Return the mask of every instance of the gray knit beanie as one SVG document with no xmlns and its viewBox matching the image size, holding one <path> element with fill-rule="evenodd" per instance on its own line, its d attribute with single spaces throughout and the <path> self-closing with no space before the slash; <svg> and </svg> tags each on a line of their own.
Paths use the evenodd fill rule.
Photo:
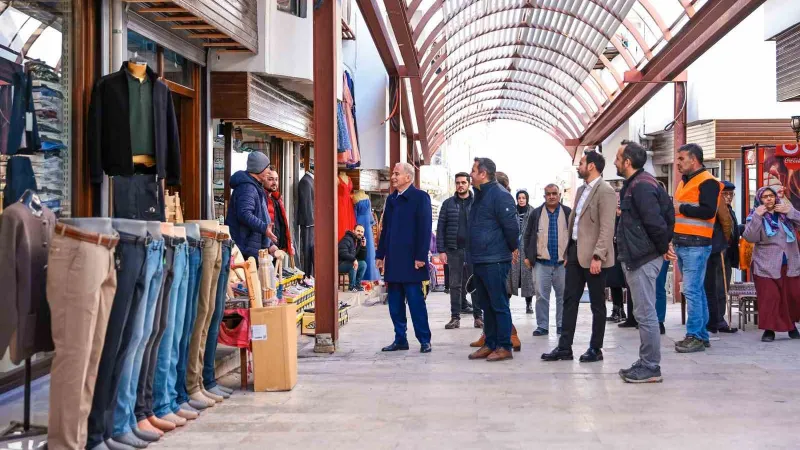
<svg viewBox="0 0 800 450">
<path fill-rule="evenodd" d="M 264 171 L 270 164 L 270 159 L 265 154 L 258 151 L 253 151 L 248 155 L 247 164 L 247 172 L 255 174 L 258 174 Z"/>
</svg>

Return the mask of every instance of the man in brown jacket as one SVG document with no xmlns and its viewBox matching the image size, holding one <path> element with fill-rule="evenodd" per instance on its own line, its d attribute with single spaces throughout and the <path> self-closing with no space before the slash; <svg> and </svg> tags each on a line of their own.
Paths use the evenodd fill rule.
<svg viewBox="0 0 800 450">
<path fill-rule="evenodd" d="M 593 318 L 592 333 L 589 349 L 580 357 L 580 362 L 595 362 L 603 359 L 602 351 L 606 319 L 606 309 L 604 296 L 606 280 L 606 270 L 615 264 L 613 241 L 617 200 L 614 189 L 602 179 L 602 173 L 606 163 L 601 153 L 591 151 L 584 155 L 578 168 L 578 176 L 586 182 L 578 189 L 574 206 L 569 218 L 569 227 L 570 237 L 564 259 L 566 266 L 566 278 L 564 298 L 563 328 L 558 347 L 549 353 L 542 354 L 542 359 L 546 361 L 573 360 L 572 348 L 580 301 L 584 291 L 584 286 L 588 285 Z"/>
</svg>

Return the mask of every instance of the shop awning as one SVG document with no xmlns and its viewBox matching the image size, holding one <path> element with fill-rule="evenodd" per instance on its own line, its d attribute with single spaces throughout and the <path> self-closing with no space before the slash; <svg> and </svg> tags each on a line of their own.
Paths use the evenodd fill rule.
<svg viewBox="0 0 800 450">
<path fill-rule="evenodd" d="M 234 123 L 284 139 L 299 142 L 313 141 L 313 108 L 295 95 L 279 87 L 262 76 L 245 72 L 211 72 L 211 118 Z"/>
</svg>

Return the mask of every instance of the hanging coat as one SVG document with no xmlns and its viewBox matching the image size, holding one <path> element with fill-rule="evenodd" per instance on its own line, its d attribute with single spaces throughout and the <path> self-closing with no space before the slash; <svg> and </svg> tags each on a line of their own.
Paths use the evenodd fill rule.
<svg viewBox="0 0 800 450">
<path fill-rule="evenodd" d="M 517 263 L 513 264 L 509 280 L 509 290 L 512 295 L 520 295 L 523 297 L 533 297 L 535 294 L 535 285 L 534 281 L 533 270 L 526 267 L 524 263 L 525 247 L 525 243 L 520 234 L 519 253 L 519 257 Z M 522 234 L 527 227 L 528 223 L 533 213 L 534 209 L 531 205 L 527 205 L 527 212 L 520 228 Z M 521 294 L 519 291 L 521 288 Z"/>
<path fill-rule="evenodd" d="M 367 254 L 365 261 L 367 265 L 363 280 L 366 281 L 376 281 L 380 279 L 380 275 L 375 264 L 375 242 L 373 236 L 373 215 L 371 209 L 371 204 L 369 199 L 364 199 L 357 202 L 355 205 L 356 220 L 357 224 L 363 226 L 365 230 L 365 237 L 367 244 L 366 252 Z"/>
</svg>

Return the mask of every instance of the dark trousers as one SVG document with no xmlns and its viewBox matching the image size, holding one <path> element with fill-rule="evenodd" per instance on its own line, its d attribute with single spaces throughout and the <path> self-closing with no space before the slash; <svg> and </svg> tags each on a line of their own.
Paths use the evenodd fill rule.
<svg viewBox="0 0 800 450">
<path fill-rule="evenodd" d="M 302 259 L 302 268 L 306 275 L 310 276 L 314 276 L 314 241 L 315 237 L 314 226 L 306 227 L 301 225 L 300 234 L 300 240 Z"/>
<path fill-rule="evenodd" d="M 621 311 L 624 306 L 625 301 L 623 293 L 623 287 L 611 287 L 610 291 L 612 299 L 612 304 L 615 308 L 619 308 Z M 632 312 L 629 308 L 629 314 Z"/>
<path fill-rule="evenodd" d="M 450 279 L 449 272 L 449 264 L 444 264 L 444 286 L 445 290 L 450 288 L 450 284 L 449 277 Z"/>
<path fill-rule="evenodd" d="M 222 266 L 218 280 L 214 311 L 211 322 L 205 346 L 203 374 L 204 389 L 208 390 L 217 386 L 215 369 L 217 342 L 224 313 L 228 282 L 230 270 L 230 260 L 231 250 L 233 245 L 232 241 L 229 240 L 222 243 Z"/>
<path fill-rule="evenodd" d="M 422 282 L 416 283 L 388 283 L 388 295 L 387 299 L 391 318 L 394 326 L 395 335 L 394 342 L 401 345 L 407 345 L 407 328 L 406 301 L 410 311 L 416 337 L 421 344 L 431 343 L 431 332 L 428 319 L 427 307 L 425 301 L 422 289 Z"/>
<path fill-rule="evenodd" d="M 169 303 L 169 294 L 174 276 L 173 265 L 175 246 L 179 241 L 165 236 L 164 276 L 162 280 L 162 285 L 158 297 L 154 319 L 153 330 L 146 346 L 137 389 L 137 398 L 134 410 L 137 421 L 141 421 L 153 416 L 153 387 L 159 347 L 167 326 Z"/>
<path fill-rule="evenodd" d="M 467 294 L 466 283 L 470 276 L 472 276 L 472 265 L 466 263 L 465 249 L 458 249 L 454 250 L 447 250 L 448 268 L 445 272 L 449 272 L 451 309 L 451 318 L 460 318 L 460 312 L 468 306 L 466 295 Z M 475 306 L 473 312 L 474 318 L 481 318 L 480 308 Z"/>
<path fill-rule="evenodd" d="M 97 375 L 91 409 L 88 420 L 88 433 L 87 448 L 91 449 L 110 438 L 113 431 L 113 415 L 116 403 L 121 371 L 124 364 L 124 359 L 133 330 L 129 323 L 131 310 L 136 310 L 143 298 L 144 288 L 145 263 L 147 248 L 147 239 L 120 232 L 120 241 L 115 249 L 115 258 L 118 284 L 112 306 Z"/>
<path fill-rule="evenodd" d="M 188 392 L 186 386 L 186 374 L 188 362 L 189 345 L 197 315 L 200 280 L 202 269 L 202 248 L 193 246 L 191 244 L 199 245 L 197 241 L 189 239 L 190 245 L 189 250 L 189 278 L 187 288 L 186 315 L 184 323 L 184 327 L 179 345 L 180 353 L 178 360 L 176 380 L 176 387 L 177 395 L 176 402 L 178 406 L 189 401 Z"/>
<path fill-rule="evenodd" d="M 507 291 L 507 282 L 511 268 L 511 263 L 478 264 L 473 265 L 473 285 L 475 289 L 473 299 L 477 301 L 483 311 L 484 321 L 484 333 L 486 337 L 485 345 L 490 349 L 495 350 L 500 347 L 510 351 L 512 347 L 511 341 L 512 323 L 509 301 L 510 297 Z"/>
<path fill-rule="evenodd" d="M 725 287 L 723 279 L 722 264 L 722 253 L 712 253 L 710 256 L 706 266 L 706 272 L 704 286 L 706 294 L 709 313 L 709 320 L 706 328 L 713 332 L 718 331 L 719 328 L 726 326 L 725 315 L 727 307 L 727 303 L 725 293 Z"/>
<path fill-rule="evenodd" d="M 566 270 L 566 282 L 564 298 L 564 310 L 562 334 L 559 343 L 560 348 L 568 349 L 572 347 L 576 326 L 580 301 L 584 291 L 584 287 L 588 285 L 593 318 L 592 325 L 592 334 L 589 347 L 601 349 L 603 345 L 607 311 L 604 296 L 607 274 L 607 270 L 603 269 L 599 275 L 592 275 L 589 269 L 580 266 L 577 256 L 577 243 L 571 239 L 568 249 L 568 254 Z"/>
<path fill-rule="evenodd" d="M 152 174 L 136 174 L 131 176 L 113 176 L 113 201 L 114 217 L 120 218 L 166 222 L 164 194 L 156 175 Z"/>
</svg>

